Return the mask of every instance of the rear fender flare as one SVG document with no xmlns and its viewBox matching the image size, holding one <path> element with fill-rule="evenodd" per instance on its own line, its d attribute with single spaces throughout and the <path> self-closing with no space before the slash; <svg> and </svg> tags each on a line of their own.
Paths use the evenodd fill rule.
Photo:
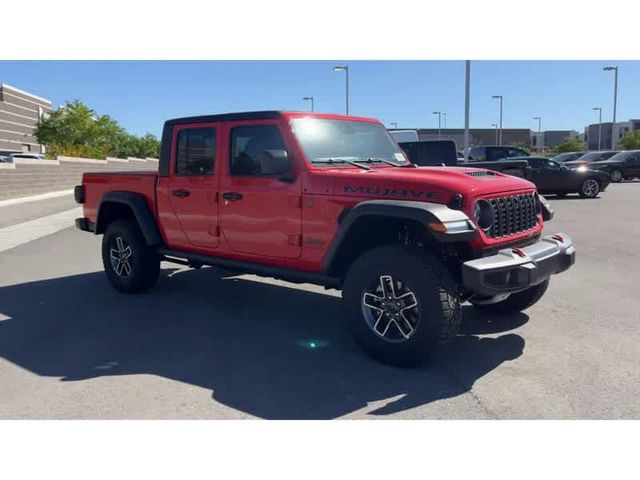
<svg viewBox="0 0 640 480">
<path fill-rule="evenodd" d="M 158 246 L 163 244 L 162 237 L 157 226 L 155 218 L 144 197 L 140 194 L 129 192 L 107 192 L 102 197 L 97 214 L 95 234 L 105 233 L 107 220 L 104 207 L 110 204 L 117 204 L 126 205 L 132 211 L 133 215 L 137 222 L 148 245 L 153 246 Z"/>
</svg>

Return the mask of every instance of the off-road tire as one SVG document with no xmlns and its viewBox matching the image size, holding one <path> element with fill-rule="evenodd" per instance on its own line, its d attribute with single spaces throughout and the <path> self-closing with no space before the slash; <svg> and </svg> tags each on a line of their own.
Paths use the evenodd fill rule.
<svg viewBox="0 0 640 480">
<path fill-rule="evenodd" d="M 537 303 L 544 295 L 549 285 L 549 278 L 541 283 L 521 292 L 515 293 L 511 295 L 506 299 L 496 303 L 490 304 L 473 304 L 474 308 L 487 313 L 503 315 L 509 315 L 523 311 Z"/>
<path fill-rule="evenodd" d="M 367 354 L 384 363 L 398 366 L 411 367 L 425 363 L 434 352 L 449 344 L 455 337 L 458 331 L 461 319 L 461 310 L 457 284 L 444 264 L 436 257 L 428 251 L 401 246 L 380 246 L 362 254 L 350 267 L 344 280 L 342 295 L 348 324 L 355 341 Z M 380 278 L 381 283 L 384 276 L 390 276 L 402 282 L 414 295 L 418 305 L 415 313 L 417 320 L 412 335 L 398 343 L 392 343 L 384 339 L 371 328 L 366 319 L 364 299 L 370 284 Z"/>
<path fill-rule="evenodd" d="M 136 221 L 132 219 L 121 219 L 109 224 L 103 237 L 102 246 L 102 256 L 104 269 L 108 279 L 114 288 L 124 293 L 138 293 L 149 289 L 156 283 L 160 269 L 160 259 L 152 247 L 147 244 L 141 231 Z M 112 254 L 117 257 L 121 247 L 129 248 L 128 268 L 125 268 L 112 258 Z"/>
<path fill-rule="evenodd" d="M 623 175 L 621 170 L 619 169 L 613 169 L 610 173 L 611 181 L 614 183 L 620 183 L 623 179 Z"/>
<path fill-rule="evenodd" d="M 586 198 L 596 198 L 601 190 L 601 186 L 599 181 L 593 178 L 586 178 L 580 186 L 579 192 L 578 192 L 581 197 Z M 595 182 L 597 188 L 594 193 L 591 191 L 587 192 L 587 182 Z M 590 185 L 594 185 L 593 183 Z"/>
</svg>

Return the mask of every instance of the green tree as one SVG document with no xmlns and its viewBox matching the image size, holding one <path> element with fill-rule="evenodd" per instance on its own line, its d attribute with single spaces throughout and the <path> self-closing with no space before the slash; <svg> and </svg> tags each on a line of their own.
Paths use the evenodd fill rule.
<svg viewBox="0 0 640 480">
<path fill-rule="evenodd" d="M 627 150 L 631 150 L 640 149 L 640 129 L 635 131 L 626 132 L 622 138 L 617 142 L 618 146 L 622 148 Z"/>
<path fill-rule="evenodd" d="M 525 143 L 520 141 L 515 141 L 511 143 L 511 146 L 519 148 L 527 151 L 528 152 L 530 151 L 529 147 L 530 146 Z"/>
<path fill-rule="evenodd" d="M 147 134 L 143 137 L 138 137 L 130 134 L 121 127 L 116 120 L 107 115 L 100 115 L 78 100 L 73 100 L 53 112 L 46 118 L 41 119 L 35 131 L 35 135 L 40 143 L 46 145 L 50 156 L 61 155 L 96 158 L 103 158 L 107 156 L 126 157 L 130 156 L 141 157 L 157 157 L 159 153 L 159 141 L 151 134 Z"/>
<path fill-rule="evenodd" d="M 579 151 L 584 151 L 586 148 L 584 141 L 577 137 L 567 137 L 552 150 L 556 153 L 572 152 Z"/>
</svg>

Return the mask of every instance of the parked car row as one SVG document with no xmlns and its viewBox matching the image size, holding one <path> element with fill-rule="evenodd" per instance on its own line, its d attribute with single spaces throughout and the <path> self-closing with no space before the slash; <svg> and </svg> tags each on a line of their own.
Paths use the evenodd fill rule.
<svg viewBox="0 0 640 480">
<path fill-rule="evenodd" d="M 608 187 L 610 182 L 618 182 L 624 179 L 640 178 L 640 150 L 626 151 L 569 152 L 550 159 L 542 156 L 532 156 L 527 152 L 516 147 L 488 146 L 470 148 L 470 161 L 466 162 L 459 158 L 454 142 L 449 140 L 417 141 L 399 143 L 413 164 L 420 166 L 454 166 L 461 165 L 482 168 L 525 178 L 533 182 L 542 194 L 552 194 L 563 197 L 571 193 L 576 193 L 585 198 L 595 198 Z"/>
<path fill-rule="evenodd" d="M 35 153 L 13 153 L 5 156 L 0 156 L 0 163 L 13 163 L 13 159 L 24 159 L 45 160 L 45 154 Z"/>
</svg>

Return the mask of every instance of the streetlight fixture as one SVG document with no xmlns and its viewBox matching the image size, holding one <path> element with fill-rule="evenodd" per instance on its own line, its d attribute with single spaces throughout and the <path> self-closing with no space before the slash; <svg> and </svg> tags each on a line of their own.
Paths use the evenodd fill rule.
<svg viewBox="0 0 640 480">
<path fill-rule="evenodd" d="M 441 137 L 441 118 L 442 112 L 438 111 L 434 111 L 436 112 L 431 112 L 435 115 L 438 115 L 438 139 L 442 138 Z"/>
<path fill-rule="evenodd" d="M 593 110 L 599 112 L 598 136 L 598 150 L 601 150 L 601 143 L 602 123 L 602 108 L 600 107 L 593 107 Z"/>
<path fill-rule="evenodd" d="M 349 115 L 349 70 L 348 65 L 343 65 L 341 66 L 334 66 L 333 69 L 335 71 L 344 71 L 346 75 L 345 77 L 346 83 L 346 105 L 345 112 L 346 110 L 346 115 Z"/>
<path fill-rule="evenodd" d="M 542 138 L 541 129 L 541 117 L 537 116 L 538 117 L 533 117 L 533 119 L 538 121 L 538 138 L 536 144 L 537 147 L 541 150 L 545 149 L 544 148 L 544 141 L 542 141 L 541 149 L 539 144 L 538 146 L 538 141 Z"/>
<path fill-rule="evenodd" d="M 306 96 L 301 99 L 305 101 L 310 101 L 311 108 L 311 112 L 314 112 L 314 97 L 312 96 Z"/>
<path fill-rule="evenodd" d="M 618 78 L 618 72 L 619 66 L 607 66 L 603 68 L 603 71 L 615 71 L 614 80 L 614 92 L 613 115 L 613 124 L 617 123 L 616 122 L 617 98 Z M 613 135 L 613 131 L 612 130 L 611 150 L 615 149 L 615 144 L 617 139 L 615 139 Z"/>
<path fill-rule="evenodd" d="M 493 95 L 492 98 L 495 99 L 499 99 L 500 103 L 499 125 L 499 144 L 502 145 L 502 140 L 503 118 L 503 95 Z"/>
<path fill-rule="evenodd" d="M 398 123 L 394 122 L 389 123 L 393 126 L 394 130 L 397 129 L 397 124 Z"/>
<path fill-rule="evenodd" d="M 498 125 L 499 124 L 495 123 L 490 125 L 493 127 L 495 127 L 495 143 L 498 144 Z"/>
</svg>

